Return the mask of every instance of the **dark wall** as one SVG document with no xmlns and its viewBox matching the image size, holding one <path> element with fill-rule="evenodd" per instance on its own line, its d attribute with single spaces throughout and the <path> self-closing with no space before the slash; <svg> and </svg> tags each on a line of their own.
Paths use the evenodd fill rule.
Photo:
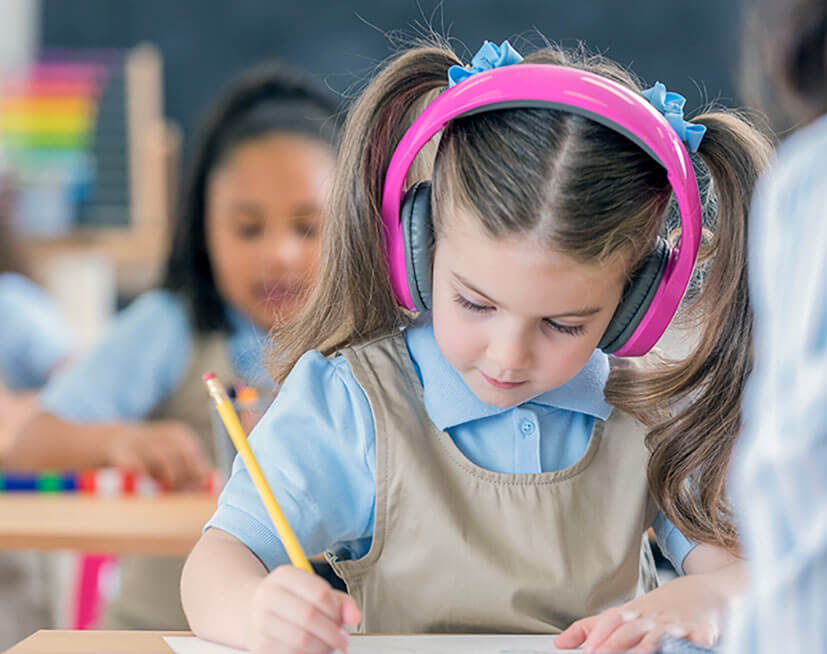
<svg viewBox="0 0 827 654">
<path fill-rule="evenodd" d="M 256 62 L 277 56 L 311 71 L 339 92 L 365 79 L 378 61 L 391 52 L 386 33 L 429 24 L 465 45 L 467 61 L 484 39 L 497 41 L 523 34 L 537 41 L 535 29 L 551 40 L 572 46 L 578 40 L 631 68 L 648 83 L 661 80 L 671 89 L 688 96 L 687 108 L 690 113 L 707 99 L 718 99 L 728 105 L 736 104 L 735 91 L 739 26 L 738 3 L 716 0 L 675 3 L 662 0 L 587 0 L 575 3 L 556 0 L 401 0 L 337 2 L 333 0 L 305 0 L 299 3 L 269 0 L 42 0 L 42 44 L 46 47 L 128 47 L 147 40 L 159 45 L 165 61 L 165 113 L 184 128 L 186 150 L 201 110 L 236 72 Z"/>
</svg>

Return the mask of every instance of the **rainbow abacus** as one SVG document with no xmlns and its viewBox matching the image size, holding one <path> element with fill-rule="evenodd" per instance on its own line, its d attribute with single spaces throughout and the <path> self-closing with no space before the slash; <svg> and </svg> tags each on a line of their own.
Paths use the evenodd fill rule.
<svg viewBox="0 0 827 654">
<path fill-rule="evenodd" d="M 173 492 L 168 487 L 152 477 L 138 474 L 128 470 L 115 468 L 103 468 L 78 472 L 54 472 L 32 473 L 4 472 L 0 473 L 0 492 L 27 493 L 79 493 L 104 497 L 120 497 L 124 496 L 153 497 Z M 218 471 L 212 471 L 208 477 L 202 492 L 216 494 L 224 483 Z"/>
<path fill-rule="evenodd" d="M 104 103 L 104 93 L 108 87 L 122 85 L 123 54 L 116 51 L 56 51 L 45 53 L 40 61 L 18 75 L 5 78 L 0 96 L 0 141 L 19 190 L 19 196 L 15 211 L 16 218 L 25 233 L 50 236 L 60 235 L 98 211 L 98 204 L 114 210 L 126 203 L 126 161 L 123 99 L 114 98 Z M 105 125 L 99 124 L 103 104 L 107 106 Z M 124 95 L 112 92 L 111 96 Z"/>
</svg>

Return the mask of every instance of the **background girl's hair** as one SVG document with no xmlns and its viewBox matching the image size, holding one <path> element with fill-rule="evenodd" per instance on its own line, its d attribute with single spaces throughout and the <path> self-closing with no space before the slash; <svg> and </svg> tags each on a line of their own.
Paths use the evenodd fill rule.
<svg viewBox="0 0 827 654">
<path fill-rule="evenodd" d="M 744 79 L 742 94 L 750 103 L 761 107 L 773 117 L 777 127 L 797 126 L 827 112 L 827 0 L 754 0 L 748 7 L 746 18 L 745 45 L 743 50 L 742 73 Z"/>
<path fill-rule="evenodd" d="M 704 247 L 713 257 L 704 267 L 705 280 L 686 310 L 698 319 L 699 345 L 685 360 L 652 365 L 615 365 L 605 388 L 608 401 L 649 425 L 649 479 L 652 492 L 670 520 L 691 539 L 736 547 L 724 490 L 729 451 L 738 432 L 742 386 L 750 367 L 751 314 L 745 274 L 746 219 L 752 188 L 769 155 L 769 144 L 756 130 L 734 113 L 714 112 L 696 118 L 708 128 L 700 150 L 712 191 L 712 240 Z M 665 170 L 630 139 L 578 114 L 543 108 L 518 108 L 478 113 L 451 121 L 442 132 L 432 168 L 434 221 L 437 237 L 456 207 L 472 211 L 492 238 L 515 233 L 536 239 L 581 261 L 599 262 L 622 256 L 630 275 L 654 249 L 657 236 L 666 232 L 665 219 L 672 193 Z M 318 283 L 299 315 L 276 331 L 278 354 L 275 375 L 280 382 L 303 352 L 316 348 L 326 354 L 405 325 L 410 316 L 396 306 L 387 275 L 380 208 L 384 179 L 392 151 L 426 101 L 447 85 L 447 69 L 459 61 L 449 49 L 438 44 L 415 48 L 393 59 L 371 82 L 350 113 L 343 138 Z M 525 62 L 564 65 L 588 70 L 640 91 L 635 77 L 605 58 L 548 46 L 525 57 Z M 681 407 L 670 414 L 662 409 L 671 406 Z"/>
<path fill-rule="evenodd" d="M 216 286 L 207 248 L 205 223 L 207 189 L 211 173 L 240 145 L 275 132 L 300 133 L 336 147 L 339 129 L 337 113 L 339 106 L 337 97 L 315 82 L 310 76 L 281 63 L 273 63 L 251 70 L 236 80 L 224 93 L 208 114 L 202 127 L 181 200 L 181 207 L 175 223 L 163 286 L 180 294 L 188 302 L 195 328 L 202 332 L 229 328 L 226 317 L 224 304 Z"/>
<path fill-rule="evenodd" d="M 17 235 L 13 219 L 14 190 L 11 180 L 0 172 L 0 273 L 15 272 L 22 274 L 28 274 L 28 266 L 21 242 Z"/>
<path fill-rule="evenodd" d="M 775 39 L 770 39 L 767 60 L 774 64 L 773 72 L 780 87 L 787 90 L 809 113 L 807 119 L 827 112 L 827 2 L 823 0 L 799 0 L 781 3 L 764 0 L 764 5 L 776 11 L 780 8 L 785 10 L 781 22 L 773 24 Z"/>
</svg>

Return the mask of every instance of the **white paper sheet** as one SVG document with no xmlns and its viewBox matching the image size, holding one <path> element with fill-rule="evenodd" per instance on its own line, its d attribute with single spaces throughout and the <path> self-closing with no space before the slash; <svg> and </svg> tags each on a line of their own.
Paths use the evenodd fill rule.
<svg viewBox="0 0 827 654">
<path fill-rule="evenodd" d="M 554 636 L 530 635 L 430 635 L 408 636 L 363 636 L 353 635 L 350 640 L 348 654 L 560 654 L 566 651 L 575 652 L 579 650 L 557 650 L 553 643 Z M 178 654 L 244 654 L 241 650 L 234 649 L 192 637 L 164 637 L 167 644 Z"/>
</svg>

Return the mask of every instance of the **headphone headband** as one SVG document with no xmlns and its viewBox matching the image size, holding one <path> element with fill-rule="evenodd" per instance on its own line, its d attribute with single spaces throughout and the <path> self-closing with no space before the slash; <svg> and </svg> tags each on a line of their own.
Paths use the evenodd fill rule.
<svg viewBox="0 0 827 654">
<path fill-rule="evenodd" d="M 675 314 L 690 280 L 701 238 L 701 211 L 697 182 L 689 156 L 682 142 L 664 117 L 643 97 L 630 89 L 599 75 L 569 67 L 540 64 L 519 64 L 481 72 L 442 92 L 417 118 L 397 145 L 390 162 L 383 189 L 382 214 L 386 238 L 386 253 L 393 290 L 400 304 L 409 309 L 415 309 L 408 288 L 400 214 L 400 208 L 408 171 L 420 149 L 452 119 L 478 112 L 517 107 L 542 107 L 559 109 L 583 115 L 627 136 L 641 147 L 666 169 L 680 211 L 681 239 L 670 255 L 663 277 L 646 314 L 627 342 L 615 353 L 619 356 L 635 356 L 644 354 L 653 346 Z"/>
</svg>

